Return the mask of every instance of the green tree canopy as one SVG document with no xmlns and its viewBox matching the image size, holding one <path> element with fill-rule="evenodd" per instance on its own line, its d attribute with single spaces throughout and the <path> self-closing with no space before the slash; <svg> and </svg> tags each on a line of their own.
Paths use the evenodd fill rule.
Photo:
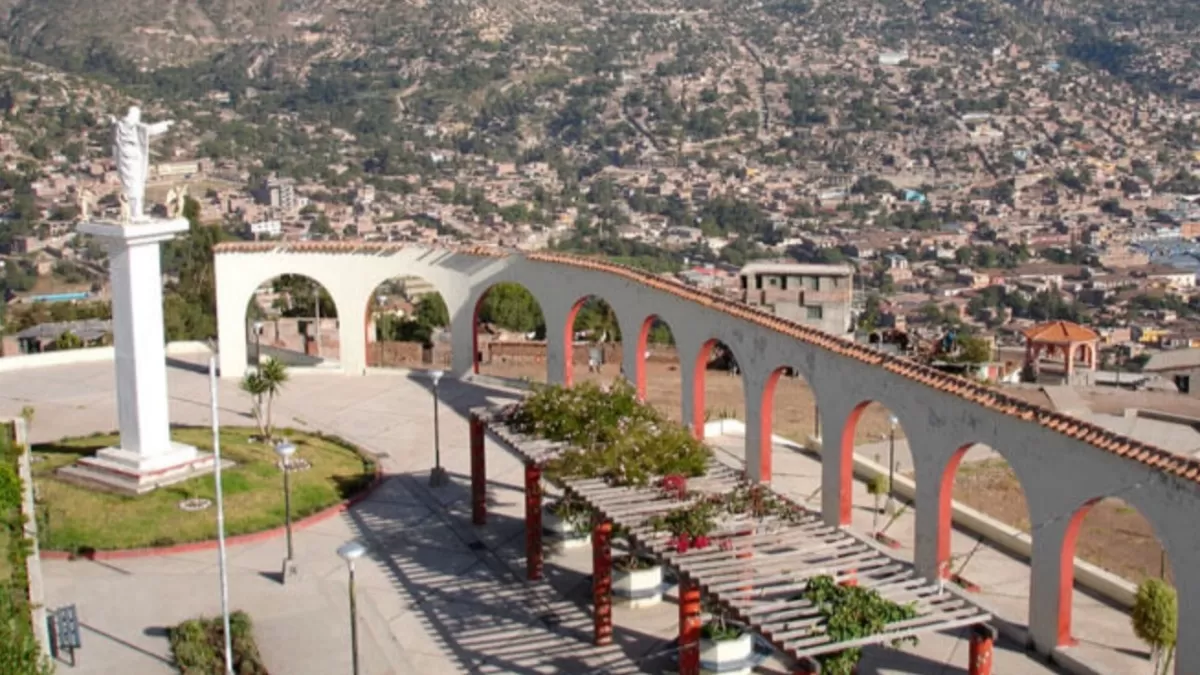
<svg viewBox="0 0 1200 675">
<path fill-rule="evenodd" d="M 448 308 L 441 294 L 436 292 L 422 296 L 418 301 L 414 310 L 414 320 L 427 326 L 431 327 L 444 328 L 450 324 L 450 317 Z"/>
<path fill-rule="evenodd" d="M 513 282 L 501 282 L 492 287 L 487 293 L 479 310 L 478 320 L 493 324 L 505 329 L 525 333 L 534 332 L 545 335 L 545 323 L 541 308 L 536 299 L 525 287 Z"/>
</svg>

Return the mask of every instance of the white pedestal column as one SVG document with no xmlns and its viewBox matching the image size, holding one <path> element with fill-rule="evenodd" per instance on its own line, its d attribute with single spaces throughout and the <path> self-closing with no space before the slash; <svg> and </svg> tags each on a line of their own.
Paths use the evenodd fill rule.
<svg viewBox="0 0 1200 675">
<path fill-rule="evenodd" d="M 78 231 L 95 236 L 109 251 L 119 427 L 121 444 L 119 448 L 107 448 L 81 461 L 66 474 L 100 483 L 125 491 L 145 492 L 161 485 L 179 481 L 212 468 L 212 455 L 198 453 L 195 447 L 172 442 L 170 436 L 165 344 L 163 324 L 160 243 L 188 229 L 189 223 L 184 219 L 167 220 L 148 218 L 129 225 L 98 222 L 82 223 Z"/>
</svg>

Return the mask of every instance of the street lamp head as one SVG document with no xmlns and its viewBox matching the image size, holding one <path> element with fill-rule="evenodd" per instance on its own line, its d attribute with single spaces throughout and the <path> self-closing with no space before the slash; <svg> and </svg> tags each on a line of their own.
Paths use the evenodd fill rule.
<svg viewBox="0 0 1200 675">
<path fill-rule="evenodd" d="M 898 418 L 894 415 L 889 416 L 889 421 L 890 427 L 894 430 L 898 426 L 899 422 Z"/>
<path fill-rule="evenodd" d="M 262 321 L 255 321 L 253 325 L 256 334 L 261 334 L 264 324 Z"/>
<path fill-rule="evenodd" d="M 290 441 L 284 439 L 275 445 L 275 449 L 276 453 L 286 460 L 290 458 L 296 451 L 296 445 Z"/>
<path fill-rule="evenodd" d="M 352 563 L 366 554 L 366 547 L 358 541 L 352 541 L 342 545 L 337 550 L 337 554 L 348 563 Z"/>
<path fill-rule="evenodd" d="M 437 387 L 441 378 L 444 376 L 444 372 L 440 370 L 434 370 L 429 372 L 429 376 L 434 386 Z"/>
</svg>

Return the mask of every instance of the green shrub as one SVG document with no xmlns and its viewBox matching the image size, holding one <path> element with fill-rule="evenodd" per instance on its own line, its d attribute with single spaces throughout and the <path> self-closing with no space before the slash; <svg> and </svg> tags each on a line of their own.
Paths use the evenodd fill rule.
<svg viewBox="0 0 1200 675">
<path fill-rule="evenodd" d="M 169 629 L 169 640 L 175 662 L 184 675 L 223 675 L 223 627 L 221 617 L 189 620 Z M 246 613 L 239 611 L 230 614 L 230 627 L 235 675 L 269 675 L 262 662 L 252 632 L 252 622 Z"/>
<path fill-rule="evenodd" d="M 658 411 L 638 399 L 636 389 L 625 381 L 616 381 L 608 391 L 593 383 L 584 383 L 570 388 L 559 386 L 537 386 L 529 397 L 512 408 L 507 420 L 513 428 L 525 434 L 569 444 L 573 449 L 546 463 L 546 474 L 553 480 L 572 478 L 603 478 L 616 485 L 647 485 L 652 478 L 675 474 L 694 477 L 705 474 L 712 450 L 693 437 L 688 430 L 662 416 Z"/>
<path fill-rule="evenodd" d="M 1164 581 L 1156 578 L 1150 578 L 1142 582 L 1138 587 L 1134 606 L 1131 613 L 1131 619 L 1135 635 L 1151 647 L 1155 673 L 1166 672 L 1165 660 L 1168 665 L 1176 643 L 1178 615 L 1177 591 Z"/>
<path fill-rule="evenodd" d="M 54 670 L 53 666 L 41 652 L 30 628 L 27 608 L 22 600 L 17 596 L 24 592 L 0 582 L 0 673 L 19 675 L 50 675 Z"/>
<path fill-rule="evenodd" d="M 22 500 L 22 491 L 20 478 L 12 467 L 4 465 L 0 465 L 0 516 L 2 516 L 5 510 L 15 508 L 20 508 Z"/>
</svg>

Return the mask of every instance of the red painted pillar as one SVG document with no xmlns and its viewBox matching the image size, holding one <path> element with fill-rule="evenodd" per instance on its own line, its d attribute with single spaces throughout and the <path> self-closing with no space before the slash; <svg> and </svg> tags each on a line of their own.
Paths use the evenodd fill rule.
<svg viewBox="0 0 1200 675">
<path fill-rule="evenodd" d="M 701 596 L 699 587 L 694 581 L 684 578 L 679 585 L 679 610 L 680 622 L 679 645 L 679 675 L 700 675 Z"/>
<path fill-rule="evenodd" d="M 543 570 L 542 521 L 542 498 L 540 481 L 541 475 L 541 468 L 535 464 L 530 463 L 526 465 L 525 480 L 527 578 L 531 581 L 542 580 Z"/>
<path fill-rule="evenodd" d="M 471 470 L 472 512 L 472 521 L 474 525 L 485 525 L 487 516 L 486 497 L 486 489 L 485 424 L 479 417 L 472 415 L 470 419 L 470 448 Z"/>
<path fill-rule="evenodd" d="M 645 320 L 639 333 L 637 348 L 637 357 L 633 366 L 634 380 L 636 387 L 638 399 L 644 403 L 646 399 L 647 381 L 647 351 L 649 334 L 653 320 L 651 316 Z M 632 364 L 626 364 L 627 369 Z"/>
<path fill-rule="evenodd" d="M 852 569 L 847 571 L 847 576 L 839 585 L 850 587 L 857 586 L 856 569 Z"/>
<path fill-rule="evenodd" d="M 997 630 L 989 624 L 979 624 L 971 628 L 969 643 L 969 675 L 991 675 L 992 671 L 994 642 L 997 636 Z"/>
<path fill-rule="evenodd" d="M 600 520 L 594 526 L 592 536 L 593 560 L 594 639 L 594 644 L 598 646 L 610 644 L 612 640 L 612 555 L 611 542 L 613 525 L 610 520 Z"/>
</svg>

